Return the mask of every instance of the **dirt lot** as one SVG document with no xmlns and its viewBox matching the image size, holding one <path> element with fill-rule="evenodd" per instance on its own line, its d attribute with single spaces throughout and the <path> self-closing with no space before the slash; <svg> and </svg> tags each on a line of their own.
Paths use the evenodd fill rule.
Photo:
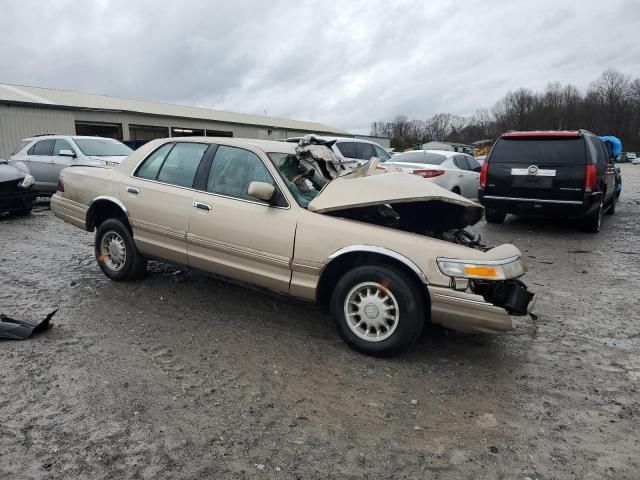
<svg viewBox="0 0 640 480">
<path fill-rule="evenodd" d="M 505 226 L 478 226 L 488 243 L 511 242 L 523 249 L 531 269 L 525 279 L 539 295 L 540 330 L 536 336 L 497 337 L 462 335 L 431 327 L 413 352 L 391 360 L 372 359 L 349 350 L 340 340 L 323 312 L 193 272 L 175 273 L 177 268 L 153 263 L 149 277 L 140 283 L 112 283 L 99 270 L 92 256 L 92 236 L 58 220 L 42 205 L 28 218 L 0 217 L 0 313 L 35 318 L 59 307 L 54 328 L 25 342 L 0 342 L 0 479 L 54 478 L 374 478 L 637 479 L 640 466 L 640 251 L 640 166 L 623 165 L 625 188 L 615 216 L 606 218 L 600 235 L 581 233 L 571 224 L 511 217 Z"/>
</svg>

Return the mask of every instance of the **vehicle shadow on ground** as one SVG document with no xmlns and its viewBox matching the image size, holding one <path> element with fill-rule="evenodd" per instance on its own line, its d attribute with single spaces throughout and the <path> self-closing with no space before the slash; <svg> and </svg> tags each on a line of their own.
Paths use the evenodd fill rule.
<svg viewBox="0 0 640 480">
<path fill-rule="evenodd" d="M 147 278 L 139 284 L 144 289 L 147 282 L 154 291 L 158 287 L 174 290 L 176 295 L 183 296 L 185 305 L 191 304 L 189 297 L 199 298 L 204 292 L 209 301 L 218 308 L 234 310 L 246 318 L 246 322 L 254 322 L 260 317 L 260 327 L 273 331 L 286 330 L 292 341 L 309 341 L 309 337 L 324 344 L 327 349 L 335 354 L 359 355 L 341 341 L 327 309 L 318 305 L 224 279 L 212 274 L 157 262 L 150 262 Z M 510 342 L 507 336 L 496 336 L 460 333 L 428 322 L 413 348 L 404 354 L 391 359 L 380 359 L 381 362 L 407 361 L 411 363 L 434 360 L 434 358 L 461 361 L 477 361 L 479 356 L 490 362 L 499 358 L 500 362 L 508 364 L 511 356 L 518 357 L 517 352 L 512 352 L 504 346 Z M 255 332 L 255 344 L 262 342 L 263 333 Z M 224 321 L 216 318 L 210 318 L 211 323 Z M 242 298 L 242 305 L 237 304 L 237 298 Z M 246 334 L 251 335 L 252 329 Z"/>
</svg>

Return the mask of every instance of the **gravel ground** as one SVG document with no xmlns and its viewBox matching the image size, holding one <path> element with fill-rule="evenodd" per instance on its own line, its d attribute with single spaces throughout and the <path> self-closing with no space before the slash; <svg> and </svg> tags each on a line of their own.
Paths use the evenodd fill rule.
<svg viewBox="0 0 640 480">
<path fill-rule="evenodd" d="M 176 273 L 175 267 L 152 263 L 150 275 L 141 282 L 122 284 L 109 281 L 99 270 L 92 256 L 92 236 L 58 220 L 43 205 L 27 218 L 0 217 L 0 312 L 18 317 L 37 318 L 59 307 L 53 329 L 26 341 L 0 341 L 0 478 L 114 479 L 131 478 L 406 478 L 637 479 L 640 466 L 640 288 L 638 239 L 640 234 L 640 166 L 622 165 L 625 187 L 615 217 L 606 217 L 601 234 L 585 234 L 566 222 L 510 218 L 504 226 L 478 225 L 488 243 L 513 242 L 526 254 L 530 269 L 524 280 L 539 294 L 540 329 L 536 336 L 477 336 L 430 328 L 412 352 L 391 360 L 372 359 L 349 350 L 339 339 L 328 317 L 317 309 L 190 271 Z"/>
</svg>

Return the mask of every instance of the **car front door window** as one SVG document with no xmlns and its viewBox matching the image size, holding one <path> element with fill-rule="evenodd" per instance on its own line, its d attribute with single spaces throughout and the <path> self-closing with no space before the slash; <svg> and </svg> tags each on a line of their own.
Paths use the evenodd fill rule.
<svg viewBox="0 0 640 480">
<path fill-rule="evenodd" d="M 56 139 L 54 144 L 53 151 L 53 156 L 60 156 L 60 151 L 63 150 L 69 150 L 74 153 L 74 149 L 71 146 L 66 140 L 62 139 Z"/>
<path fill-rule="evenodd" d="M 259 157 L 253 152 L 240 148 L 222 145 L 217 149 L 209 175 L 206 188 L 208 192 L 246 200 L 256 200 L 248 195 L 248 188 L 251 182 L 255 181 L 268 183 L 275 186 L 274 180 Z"/>
</svg>

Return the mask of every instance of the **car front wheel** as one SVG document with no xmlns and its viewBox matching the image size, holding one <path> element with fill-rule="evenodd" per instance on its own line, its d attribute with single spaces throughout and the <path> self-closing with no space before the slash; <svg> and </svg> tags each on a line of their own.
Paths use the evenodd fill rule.
<svg viewBox="0 0 640 480">
<path fill-rule="evenodd" d="M 95 255 L 99 265 L 104 274 L 111 279 L 116 281 L 131 280 L 139 279 L 143 276 L 146 269 L 146 259 L 137 250 L 130 231 L 120 220 L 114 219 L 107 219 L 97 229 L 95 241 Z"/>
<path fill-rule="evenodd" d="M 420 337 L 425 321 L 425 310 L 423 296 L 412 280 L 402 271 L 382 265 L 358 267 L 345 273 L 333 289 L 331 301 L 331 312 L 341 338 L 352 348 L 362 353 L 377 356 L 389 357 L 405 351 Z"/>
</svg>

